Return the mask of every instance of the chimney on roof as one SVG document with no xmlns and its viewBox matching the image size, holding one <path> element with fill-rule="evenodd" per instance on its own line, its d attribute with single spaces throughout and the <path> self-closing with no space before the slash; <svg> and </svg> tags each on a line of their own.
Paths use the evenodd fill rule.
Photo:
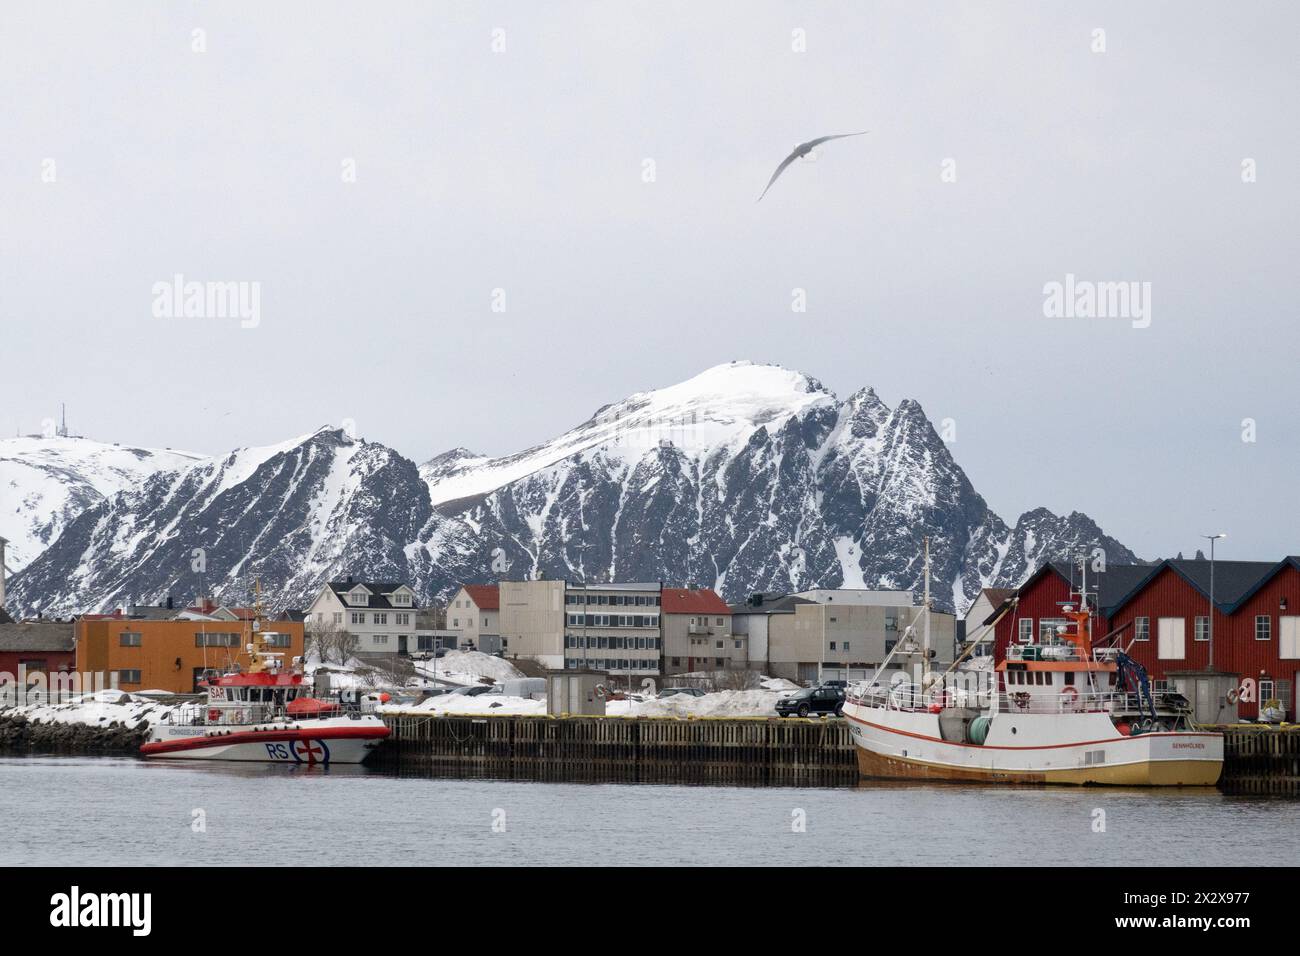
<svg viewBox="0 0 1300 956">
<path fill-rule="evenodd" d="M 166 609 L 170 610 L 174 610 L 174 603 L 173 596 L 169 594 L 166 600 Z"/>
<path fill-rule="evenodd" d="M 346 579 L 346 583 L 349 585 L 353 585 L 353 578 L 351 574 L 349 574 Z"/>
</svg>

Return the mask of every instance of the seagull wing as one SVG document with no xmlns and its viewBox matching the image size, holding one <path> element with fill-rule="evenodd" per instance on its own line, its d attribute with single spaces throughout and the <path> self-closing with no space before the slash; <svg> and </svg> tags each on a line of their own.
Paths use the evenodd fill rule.
<svg viewBox="0 0 1300 956">
<path fill-rule="evenodd" d="M 865 134 L 870 131 L 862 131 L 846 134 L 837 134 L 820 137 L 802 145 L 800 149 L 806 148 L 812 149 L 821 144 L 835 139 L 851 137 Z"/>
<path fill-rule="evenodd" d="M 764 190 L 756 202 L 759 202 L 764 197 L 771 186 L 788 166 L 796 159 L 799 154 L 798 148 L 786 157 L 776 169 Z"/>
</svg>

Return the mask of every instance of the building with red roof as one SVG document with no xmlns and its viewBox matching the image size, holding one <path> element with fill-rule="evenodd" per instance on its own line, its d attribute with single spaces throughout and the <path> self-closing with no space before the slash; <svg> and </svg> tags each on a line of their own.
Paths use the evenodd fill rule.
<svg viewBox="0 0 1300 956">
<path fill-rule="evenodd" d="M 732 610 L 717 593 L 708 588 L 665 588 L 661 591 L 661 630 L 663 642 L 663 673 L 667 675 L 703 671 L 745 670 L 749 667 L 748 645 L 743 635 L 734 634 L 732 630 Z"/>
<path fill-rule="evenodd" d="M 448 602 L 446 616 L 446 629 L 456 633 L 457 646 L 492 653 L 501 650 L 500 623 L 500 590 L 497 584 L 464 584 Z"/>
<path fill-rule="evenodd" d="M 1296 720 L 1300 674 L 1300 557 L 1289 556 L 1275 562 L 1215 560 L 1212 610 L 1209 560 L 1173 558 L 1148 565 L 1110 565 L 1103 571 L 1088 574 L 1088 587 L 1095 610 L 1094 643 L 1117 646 L 1141 664 L 1153 680 L 1168 682 L 1192 702 L 1198 721 L 1216 723 L 1258 718 L 1262 701 L 1276 700 L 1289 720 Z M 996 630 L 995 657 L 1005 659 L 1007 645 L 1051 634 L 1063 621 L 1061 605 L 1073 601 L 1080 581 L 1080 570 L 1060 562 L 1043 565 L 982 622 Z"/>
</svg>

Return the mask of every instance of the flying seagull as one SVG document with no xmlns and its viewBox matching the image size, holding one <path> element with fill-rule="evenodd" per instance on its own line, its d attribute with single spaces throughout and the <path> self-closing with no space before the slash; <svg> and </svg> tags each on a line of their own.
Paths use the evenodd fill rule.
<svg viewBox="0 0 1300 956">
<path fill-rule="evenodd" d="M 865 134 L 868 130 L 854 133 L 823 136 L 796 146 L 792 152 L 781 163 L 773 174 L 763 192 L 756 202 L 761 201 L 773 184 L 786 168 L 795 160 L 807 155 L 815 148 L 821 144 L 832 140 Z"/>
</svg>

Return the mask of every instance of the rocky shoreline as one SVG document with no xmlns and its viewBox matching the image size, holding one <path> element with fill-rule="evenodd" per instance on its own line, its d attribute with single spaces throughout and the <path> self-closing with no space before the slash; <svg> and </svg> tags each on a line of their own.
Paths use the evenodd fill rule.
<svg viewBox="0 0 1300 956">
<path fill-rule="evenodd" d="M 147 721 L 134 728 L 115 720 L 103 726 L 94 726 L 78 723 L 67 723 L 30 719 L 23 714 L 0 714 L 0 752 L 11 754 L 19 753 L 98 754 L 138 754 L 140 746 L 147 739 L 149 731 Z"/>
</svg>

